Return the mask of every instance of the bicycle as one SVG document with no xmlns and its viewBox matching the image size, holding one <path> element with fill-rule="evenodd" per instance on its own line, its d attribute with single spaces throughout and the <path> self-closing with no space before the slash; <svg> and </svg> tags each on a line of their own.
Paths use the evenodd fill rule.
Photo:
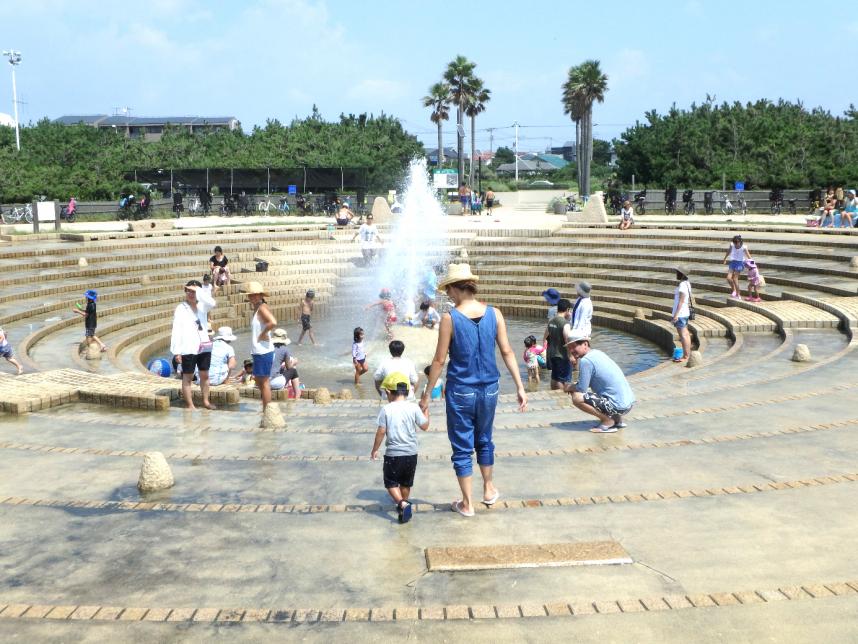
<svg viewBox="0 0 858 644">
<path fill-rule="evenodd" d="M 276 205 L 272 202 L 268 194 L 265 201 L 261 201 L 257 206 L 257 210 L 261 212 L 267 212 L 273 209 L 282 213 L 290 212 L 286 197 L 281 197 L 278 204 Z"/>
<path fill-rule="evenodd" d="M 821 196 L 821 189 L 815 189 L 810 191 L 808 195 L 809 203 L 809 214 L 814 214 L 820 209 L 822 205 Z"/>
<path fill-rule="evenodd" d="M 705 214 L 709 215 L 713 214 L 714 210 L 714 206 L 713 191 L 704 192 L 704 210 Z"/>
<path fill-rule="evenodd" d="M 647 191 L 645 189 L 635 194 L 634 200 L 635 202 L 635 213 L 640 216 L 645 214 L 646 210 L 646 195 Z"/>
<path fill-rule="evenodd" d="M 781 190 L 777 189 L 774 189 L 769 193 L 770 209 L 771 214 L 780 214 L 782 209 L 783 203 L 783 195 Z"/>
<path fill-rule="evenodd" d="M 694 215 L 696 210 L 696 206 L 695 202 L 693 198 L 693 190 L 689 189 L 684 191 L 683 195 L 684 213 L 686 215 Z"/>
<path fill-rule="evenodd" d="M 666 215 L 671 215 L 676 213 L 676 188 L 669 188 L 665 190 L 665 203 L 664 210 Z"/>
<path fill-rule="evenodd" d="M 788 206 L 788 210 L 790 214 L 797 214 L 797 199 L 795 198 L 791 198 L 787 200 Z"/>
<path fill-rule="evenodd" d="M 748 213 L 748 209 L 747 202 L 741 192 L 737 192 L 736 195 L 737 207 L 740 214 L 745 215 Z"/>
<path fill-rule="evenodd" d="M 4 214 L 0 211 L 0 217 L 4 224 L 17 223 L 23 220 L 28 224 L 33 222 L 32 204 L 28 203 L 23 206 L 10 208 L 8 214 Z"/>
<path fill-rule="evenodd" d="M 187 210 L 190 215 L 196 215 L 201 209 L 202 205 L 199 197 L 195 197 L 189 202 Z"/>
<path fill-rule="evenodd" d="M 734 208 L 732 203 L 726 193 L 721 193 L 720 198 L 720 204 L 721 202 L 720 210 L 722 214 L 728 215 L 732 215 Z"/>
</svg>

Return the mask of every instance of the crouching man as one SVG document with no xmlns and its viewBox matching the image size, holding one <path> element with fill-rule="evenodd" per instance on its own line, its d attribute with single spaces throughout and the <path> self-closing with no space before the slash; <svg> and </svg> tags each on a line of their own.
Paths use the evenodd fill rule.
<svg viewBox="0 0 858 644">
<path fill-rule="evenodd" d="M 595 433 L 613 433 L 627 426 L 622 417 L 630 412 L 635 400 L 634 395 L 630 386 L 620 367 L 602 351 L 590 348 L 590 337 L 574 331 L 567 338 L 566 345 L 569 355 L 577 360 L 579 372 L 578 382 L 565 388 L 572 397 L 573 404 L 582 411 L 598 418 L 600 422 L 589 431 Z"/>
</svg>

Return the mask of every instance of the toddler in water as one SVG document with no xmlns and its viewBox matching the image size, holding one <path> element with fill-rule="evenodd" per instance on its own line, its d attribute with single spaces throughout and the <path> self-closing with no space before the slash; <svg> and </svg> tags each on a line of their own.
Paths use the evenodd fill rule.
<svg viewBox="0 0 858 644">
<path fill-rule="evenodd" d="M 524 350 L 523 358 L 528 370 L 528 382 L 540 383 L 540 376 L 539 371 L 540 367 L 545 367 L 545 359 L 542 355 L 546 347 L 537 345 L 537 339 L 533 334 L 524 339 L 525 351 Z"/>
<path fill-rule="evenodd" d="M 744 299 L 751 302 L 760 302 L 762 301 L 759 295 L 759 288 L 765 283 L 759 271 L 755 261 L 751 259 L 744 260 L 744 265 L 747 270 L 748 286 L 749 295 Z"/>
<path fill-rule="evenodd" d="M 391 291 L 387 288 L 382 288 L 379 294 L 379 299 L 375 302 L 367 306 L 367 310 L 377 306 L 381 308 L 384 316 L 384 324 L 386 333 L 389 340 L 393 339 L 392 325 L 397 322 L 396 309 L 392 300 Z"/>
<path fill-rule="evenodd" d="M 445 398 L 446 391 L 445 390 L 445 384 L 443 378 L 439 377 L 436 382 L 435 387 L 431 391 L 430 396 L 431 400 L 441 400 Z M 427 365 L 424 369 L 424 373 L 427 378 L 427 386 L 429 375 L 431 365 Z"/>
<path fill-rule="evenodd" d="M 352 349 L 353 365 L 355 370 L 354 379 L 354 385 L 359 384 L 360 377 L 368 371 L 368 366 L 366 365 L 367 355 L 364 346 L 364 330 L 360 327 L 356 327 L 353 332 L 353 344 Z"/>
</svg>

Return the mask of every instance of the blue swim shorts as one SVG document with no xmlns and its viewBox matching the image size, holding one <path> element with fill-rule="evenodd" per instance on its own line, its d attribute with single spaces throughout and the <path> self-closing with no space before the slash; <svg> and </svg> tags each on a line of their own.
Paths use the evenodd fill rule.
<svg viewBox="0 0 858 644">
<path fill-rule="evenodd" d="M 253 364 L 253 373 L 254 377 L 270 377 L 274 358 L 274 352 L 272 351 L 265 354 L 252 354 Z"/>
</svg>

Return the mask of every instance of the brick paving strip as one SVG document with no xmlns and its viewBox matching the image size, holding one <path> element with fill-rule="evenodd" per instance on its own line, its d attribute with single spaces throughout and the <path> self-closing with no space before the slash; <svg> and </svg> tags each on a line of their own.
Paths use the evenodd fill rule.
<svg viewBox="0 0 858 644">
<path fill-rule="evenodd" d="M 483 511 L 515 510 L 563 506 L 638 503 L 692 498 L 708 498 L 717 496 L 761 493 L 858 482 L 858 473 L 846 473 L 821 476 L 792 481 L 762 482 L 725 487 L 718 487 L 653 491 L 592 496 L 509 500 L 501 501 Z M 128 501 L 96 501 L 60 499 L 33 499 L 13 496 L 0 499 L 0 505 L 15 506 L 35 506 L 116 511 L 255 513 L 276 513 L 299 514 L 362 512 L 370 513 L 393 511 L 394 506 L 383 504 L 269 504 L 171 503 Z M 450 503 L 414 503 L 413 512 L 450 512 Z"/>
<path fill-rule="evenodd" d="M 162 607 L 135 607 L 9 603 L 0 598 L 0 620 L 45 620 L 107 622 L 235 623 L 268 623 L 283 624 L 327 622 L 424 621 L 565 617 L 604 614 L 651 612 L 724 607 L 842 597 L 855 597 L 858 593 L 858 580 L 784 586 L 776 588 L 689 594 L 676 594 L 638 598 L 561 600 L 544 603 L 417 606 L 309 608 L 274 609 L 270 608 Z"/>
<path fill-rule="evenodd" d="M 495 457 L 539 457 L 602 453 L 611 451 L 632 450 L 643 450 L 697 446 L 815 432 L 858 426 L 858 418 L 839 421 L 760 432 L 717 436 L 698 439 L 682 439 L 671 441 L 657 441 L 642 443 L 627 443 L 616 445 L 556 449 L 495 451 Z M 368 455 L 289 455 L 281 454 L 257 456 L 249 456 L 190 454 L 184 451 L 164 455 L 169 460 L 214 461 L 323 462 L 363 462 L 372 460 Z M 92 447 L 64 447 L 4 441 L 0 445 L 0 449 L 8 449 L 43 453 L 92 455 L 108 457 L 142 457 L 147 451 L 123 450 L 111 450 Z M 437 454 L 422 454 L 418 457 L 423 461 L 439 461 L 449 459 L 449 453 Z M 544 428 L 544 424 L 522 424 L 505 427 L 509 429 Z"/>
</svg>

